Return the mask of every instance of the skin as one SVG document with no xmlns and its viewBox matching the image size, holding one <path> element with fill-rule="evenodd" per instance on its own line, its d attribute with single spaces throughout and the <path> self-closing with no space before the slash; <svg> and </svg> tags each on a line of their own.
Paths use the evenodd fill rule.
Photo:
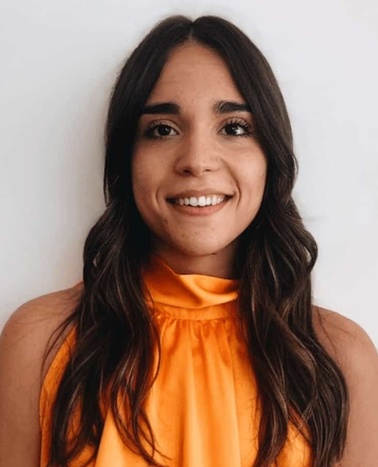
<svg viewBox="0 0 378 467">
<path fill-rule="evenodd" d="M 378 453 L 378 371 L 378 357 L 377 350 L 367 334 L 361 327 L 354 322 L 339 314 L 322 308 L 314 307 L 313 319 L 315 330 L 320 341 L 327 351 L 336 361 L 340 367 L 346 380 L 350 402 L 350 412 L 345 450 L 342 460 L 334 467 L 373 467 L 377 465 Z"/>
<path fill-rule="evenodd" d="M 11 315 L 0 336 L 0 467 L 39 467 L 40 450 L 39 399 L 42 382 L 56 352 L 62 343 L 66 334 L 56 343 L 48 357 L 44 360 L 50 337 L 59 325 L 75 309 L 81 294 L 81 285 L 72 288 L 43 296 L 30 301 L 22 306 Z"/>
<path fill-rule="evenodd" d="M 186 44 L 173 52 L 153 90 L 146 104 L 146 113 L 140 118 L 132 164 L 133 188 L 135 200 L 140 213 L 153 234 L 153 247 L 155 252 L 178 273 L 198 273 L 224 277 L 232 277 L 233 259 L 239 236 L 255 217 L 262 201 L 266 176 L 266 160 L 256 136 L 252 114 L 247 110 L 219 111 L 219 102 L 231 102 L 246 106 L 245 101 L 235 84 L 224 61 L 212 50 L 196 44 Z M 172 203 L 172 199 L 216 195 L 227 196 L 219 206 L 205 207 L 178 206 Z M 148 108 L 167 103 L 174 104 L 178 109 L 177 114 L 171 110 L 150 114 Z"/>
<path fill-rule="evenodd" d="M 244 102 L 222 61 L 208 49 L 192 46 L 178 49 L 172 56 L 147 103 L 175 102 L 180 105 L 181 115 L 143 115 L 140 121 L 133 163 L 133 184 L 136 201 L 142 215 L 154 235 L 154 250 L 178 272 L 210 274 L 226 277 L 233 275 L 231 265 L 238 237 L 255 216 L 260 204 L 264 188 L 266 171 L 265 158 L 254 135 L 243 138 L 225 133 L 225 122 L 236 117 L 247 122 L 253 128 L 253 115 L 244 111 L 220 116 L 213 109 L 214 101 L 221 100 Z M 77 287 L 38 298 L 24 305 L 11 316 L 0 337 L 0 467 L 39 467 L 40 447 L 40 434 L 38 408 L 41 385 L 47 370 L 64 337 L 58 341 L 45 362 L 44 358 L 51 334 L 76 306 L 80 297 L 81 289 Z M 366 333 L 357 324 L 337 313 L 314 307 L 313 318 L 315 329 L 322 344 L 339 365 L 346 379 L 351 407 L 345 455 L 336 467 L 376 467 L 378 455 L 378 358 L 376 349 Z M 170 204 L 167 198 L 199 189 L 199 194 L 209 189 L 232 195 L 220 210 L 205 207 L 202 215 L 197 207 L 178 210 Z M 150 122 L 158 119 L 174 129 L 166 139 L 145 139 L 145 130 Z M 205 86 L 214 79 L 214 86 Z"/>
</svg>

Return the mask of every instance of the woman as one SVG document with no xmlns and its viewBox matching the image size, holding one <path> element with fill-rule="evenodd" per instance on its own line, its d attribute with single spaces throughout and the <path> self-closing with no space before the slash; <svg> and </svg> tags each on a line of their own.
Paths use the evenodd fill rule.
<svg viewBox="0 0 378 467">
<path fill-rule="evenodd" d="M 374 467 L 377 456 L 376 438 L 378 431 L 377 354 L 368 337 L 356 324 L 335 313 L 312 306 L 310 274 L 316 259 L 316 244 L 304 227 L 291 196 L 295 173 L 295 162 L 289 118 L 278 85 L 265 58 L 243 33 L 227 21 L 213 17 L 202 17 L 193 22 L 183 17 L 172 17 L 157 25 L 135 50 L 117 78 L 108 113 L 105 176 L 106 211 L 90 232 L 84 248 L 84 284 L 31 301 L 15 313 L 6 326 L 1 343 L 1 465 L 30 467 L 45 466 L 141 466 L 150 465 L 220 467 L 240 466 L 321 467 Z"/>
</svg>

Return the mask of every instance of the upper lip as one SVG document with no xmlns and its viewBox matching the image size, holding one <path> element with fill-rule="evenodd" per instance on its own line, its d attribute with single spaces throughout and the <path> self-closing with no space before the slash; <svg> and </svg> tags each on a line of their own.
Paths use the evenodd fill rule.
<svg viewBox="0 0 378 467">
<path fill-rule="evenodd" d="M 204 188 L 206 189 L 198 190 L 199 189 L 191 190 L 187 190 L 177 193 L 176 193 L 167 197 L 169 199 L 188 198 L 192 197 L 209 196 L 220 196 L 231 197 L 232 195 L 224 192 L 218 189 Z"/>
</svg>

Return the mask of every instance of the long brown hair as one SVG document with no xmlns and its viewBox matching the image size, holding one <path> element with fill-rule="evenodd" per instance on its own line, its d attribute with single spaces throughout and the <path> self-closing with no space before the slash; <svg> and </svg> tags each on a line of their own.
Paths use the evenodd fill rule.
<svg viewBox="0 0 378 467">
<path fill-rule="evenodd" d="M 132 193 L 131 164 L 134 137 L 140 113 L 172 50 L 187 41 L 194 41 L 212 48 L 225 60 L 241 93 L 251 108 L 268 166 L 266 187 L 261 207 L 255 219 L 242 235 L 240 244 L 244 254 L 239 254 L 240 272 L 239 318 L 245 334 L 251 364 L 256 376 L 262 412 L 260 423 L 258 455 L 253 467 L 268 467 L 275 461 L 286 440 L 290 421 L 306 436 L 311 447 L 314 467 L 329 467 L 341 457 L 345 444 L 348 404 L 346 385 L 340 369 L 320 344 L 313 329 L 310 273 L 316 260 L 317 250 L 315 241 L 305 229 L 292 197 L 296 168 L 291 128 L 284 100 L 269 64 L 254 44 L 233 24 L 219 17 L 205 16 L 192 21 L 179 15 L 160 22 L 136 48 L 120 72 L 111 97 L 106 130 L 106 156 L 104 182 L 106 209 L 87 237 L 84 250 L 84 289 L 80 303 L 62 327 L 73 324 L 76 330 L 76 344 L 57 391 L 53 412 L 50 466 L 66 466 L 87 446 L 92 447 L 92 459 L 96 454 L 104 422 L 101 404 L 105 396 L 123 441 L 152 465 L 159 465 L 154 461 L 155 439 L 143 404 L 156 375 L 152 374 L 154 354 L 159 353 L 159 337 L 144 299 L 143 267 L 150 253 L 150 235 L 136 208 Z M 73 439 L 69 434 L 74 411 L 80 412 L 79 426 Z M 119 409 L 120 399 L 127 408 L 127 421 Z"/>
</svg>

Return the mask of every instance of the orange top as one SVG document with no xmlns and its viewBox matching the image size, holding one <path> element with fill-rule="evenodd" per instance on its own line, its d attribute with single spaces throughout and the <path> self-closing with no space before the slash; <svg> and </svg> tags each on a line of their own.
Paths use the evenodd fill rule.
<svg viewBox="0 0 378 467">
<path fill-rule="evenodd" d="M 146 284 L 150 293 L 149 303 L 161 335 L 161 365 L 159 373 L 147 399 L 147 410 L 159 450 L 169 457 L 169 462 L 157 455 L 156 459 L 171 467 L 251 467 L 256 457 L 259 413 L 256 401 L 256 384 L 236 322 L 237 281 L 201 275 L 178 275 L 160 260 L 155 259 L 146 274 Z M 42 435 L 41 454 L 41 467 L 46 467 L 49 448 L 49 426 L 51 407 L 62 370 L 68 357 L 69 347 L 75 342 L 72 331 L 53 360 L 43 384 L 40 401 L 40 418 Z M 110 410 L 107 414 L 97 457 L 90 467 L 146 467 L 146 463 L 124 445 L 118 435 Z M 310 450 L 305 439 L 290 425 L 288 440 L 277 461 L 277 467 L 310 467 Z M 83 464 L 79 458 L 69 466 L 78 467 Z"/>
</svg>

